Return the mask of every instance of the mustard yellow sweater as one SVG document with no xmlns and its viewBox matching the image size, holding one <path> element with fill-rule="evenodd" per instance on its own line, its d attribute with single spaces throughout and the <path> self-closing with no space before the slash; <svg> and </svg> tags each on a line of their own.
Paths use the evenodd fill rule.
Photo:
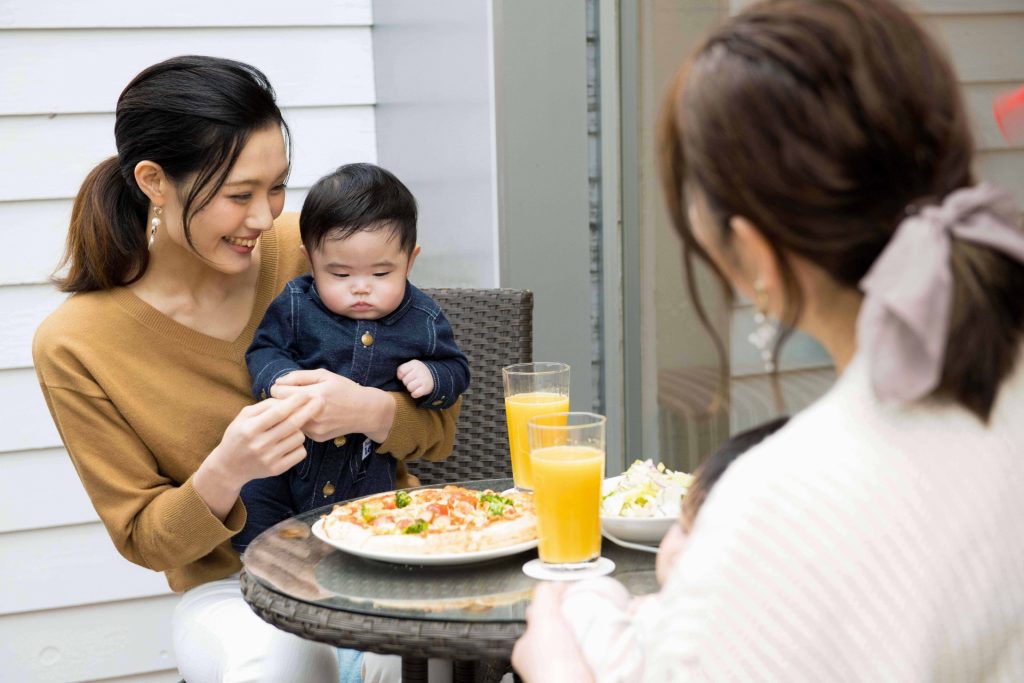
<svg viewBox="0 0 1024 683">
<path fill-rule="evenodd" d="M 165 573 L 172 590 L 181 591 L 228 575 L 241 567 L 228 539 L 242 528 L 247 513 L 239 500 L 222 523 L 193 489 L 191 476 L 222 438 L 224 429 L 243 406 L 253 402 L 244 354 L 267 307 L 287 281 L 308 269 L 300 250 L 296 216 L 285 214 L 261 240 L 261 261 L 255 306 L 244 332 L 232 343 L 204 335 L 165 316 L 124 288 L 72 295 L 40 325 L 33 342 L 34 364 L 46 402 L 67 450 L 93 504 L 119 552 L 131 562 Z M 393 429 L 379 450 L 400 459 L 442 460 L 451 452 L 459 406 L 446 411 L 419 410 L 407 395 L 394 392 L 397 408 Z"/>
</svg>

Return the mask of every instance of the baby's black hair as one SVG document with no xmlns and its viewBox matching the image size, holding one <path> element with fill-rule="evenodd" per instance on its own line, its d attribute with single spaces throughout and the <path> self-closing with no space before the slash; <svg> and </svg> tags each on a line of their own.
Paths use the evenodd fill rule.
<svg viewBox="0 0 1024 683">
<path fill-rule="evenodd" d="M 789 416 L 781 416 L 734 435 L 701 462 L 694 473 L 694 479 L 682 501 L 682 521 L 685 530 L 689 531 L 699 510 L 713 487 L 728 468 L 737 458 L 785 425 L 789 421 Z"/>
<path fill-rule="evenodd" d="M 353 163 L 344 165 L 317 181 L 309 191 L 300 213 L 300 231 L 303 244 L 310 253 L 320 248 L 326 239 L 344 239 L 362 230 L 387 230 L 399 238 L 401 250 L 410 255 L 416 246 L 417 205 L 412 193 L 396 176 L 381 167 L 367 163 Z"/>
</svg>

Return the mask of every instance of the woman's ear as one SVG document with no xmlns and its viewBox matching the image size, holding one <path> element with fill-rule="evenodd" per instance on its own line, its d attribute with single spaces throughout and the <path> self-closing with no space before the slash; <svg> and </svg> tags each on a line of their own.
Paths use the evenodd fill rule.
<svg viewBox="0 0 1024 683">
<path fill-rule="evenodd" d="M 140 189 L 149 199 L 152 204 L 162 206 L 166 201 L 166 195 L 170 186 L 165 174 L 161 166 L 151 161 L 145 160 L 139 162 L 134 168 L 134 177 Z"/>
<path fill-rule="evenodd" d="M 730 227 L 734 237 L 733 246 L 738 259 L 745 287 L 744 293 L 749 296 L 757 290 L 762 290 L 772 299 L 773 293 L 777 292 L 780 284 L 779 265 L 777 257 L 768 240 L 756 225 L 743 216 L 733 216 L 730 220 Z"/>
</svg>

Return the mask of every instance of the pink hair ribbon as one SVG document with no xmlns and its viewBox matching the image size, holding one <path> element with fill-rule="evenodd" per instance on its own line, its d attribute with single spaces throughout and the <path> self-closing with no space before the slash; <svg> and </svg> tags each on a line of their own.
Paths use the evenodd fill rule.
<svg viewBox="0 0 1024 683">
<path fill-rule="evenodd" d="M 1019 225 L 1020 215 L 1009 192 L 986 183 L 953 191 L 939 206 L 927 206 L 903 220 L 884 249 L 860 284 L 865 297 L 858 320 L 858 348 L 868 359 L 871 381 L 876 395 L 881 401 L 905 403 L 927 396 L 937 387 L 940 380 L 953 301 L 953 280 L 950 262 L 952 238 L 989 247 L 1024 264 L 1024 232 Z"/>
</svg>

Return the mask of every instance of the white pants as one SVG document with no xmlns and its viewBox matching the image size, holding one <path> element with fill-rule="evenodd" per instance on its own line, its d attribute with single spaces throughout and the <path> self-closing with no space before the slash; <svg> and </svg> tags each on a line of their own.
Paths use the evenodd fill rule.
<svg viewBox="0 0 1024 683">
<path fill-rule="evenodd" d="M 278 629 L 257 616 L 243 599 L 237 575 L 207 583 L 185 592 L 173 613 L 172 635 L 178 669 L 187 683 L 288 683 L 296 681 L 307 683 L 338 683 L 339 677 L 337 655 L 334 647 L 305 639 Z M 363 660 L 363 671 L 367 681 L 394 682 L 400 680 L 401 666 L 399 657 L 366 653 Z"/>
</svg>

